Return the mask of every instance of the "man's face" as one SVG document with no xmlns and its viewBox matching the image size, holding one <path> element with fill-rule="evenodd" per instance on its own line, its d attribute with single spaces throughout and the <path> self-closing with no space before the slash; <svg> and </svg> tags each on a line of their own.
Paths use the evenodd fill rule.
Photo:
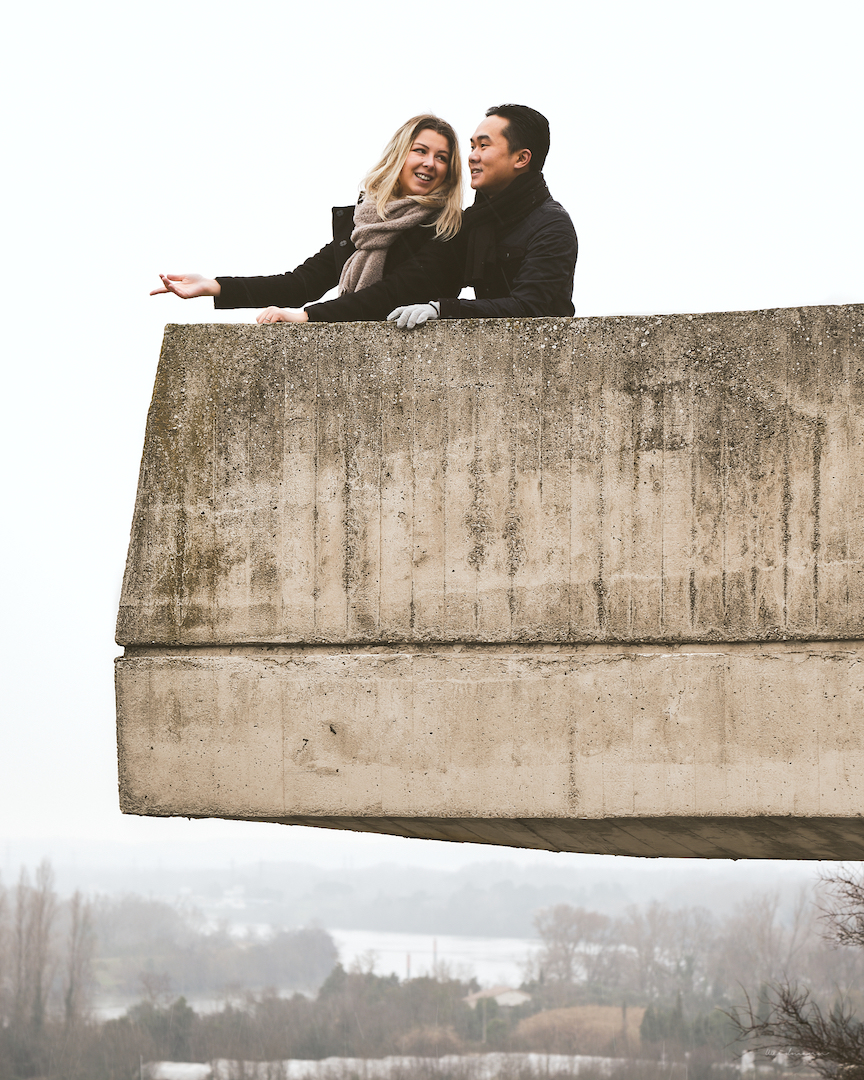
<svg viewBox="0 0 864 1080">
<path fill-rule="evenodd" d="M 484 118 L 471 139 L 471 148 L 468 159 L 472 189 L 483 191 L 488 196 L 496 195 L 505 189 L 516 177 L 529 171 L 530 151 L 524 150 L 510 151 L 509 145 L 503 133 L 508 124 L 507 118 L 494 115 Z"/>
</svg>

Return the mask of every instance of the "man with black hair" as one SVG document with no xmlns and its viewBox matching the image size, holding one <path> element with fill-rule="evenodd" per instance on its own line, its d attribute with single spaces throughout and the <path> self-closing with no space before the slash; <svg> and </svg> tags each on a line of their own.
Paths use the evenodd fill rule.
<svg viewBox="0 0 864 1080">
<path fill-rule="evenodd" d="M 573 316 L 572 292 L 578 240 L 569 214 L 551 196 L 541 172 L 550 146 L 549 121 L 533 108 L 509 104 L 490 108 L 472 137 L 468 162 L 475 201 L 464 213 L 462 228 L 456 239 L 446 246 L 463 264 L 462 283 L 474 288 L 474 301 L 449 297 L 395 309 L 387 318 L 409 330 L 432 319 L 562 316 Z"/>
</svg>

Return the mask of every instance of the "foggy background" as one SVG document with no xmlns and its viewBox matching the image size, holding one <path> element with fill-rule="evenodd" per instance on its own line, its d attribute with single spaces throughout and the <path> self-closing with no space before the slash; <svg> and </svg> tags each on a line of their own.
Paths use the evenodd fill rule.
<svg viewBox="0 0 864 1080">
<path fill-rule="evenodd" d="M 51 859 L 62 895 L 79 888 L 92 895 L 139 893 L 239 927 L 320 925 L 332 931 L 346 961 L 373 949 L 401 975 L 412 950 L 416 971 L 431 967 L 431 953 L 472 969 L 484 983 L 518 978 L 514 958 L 534 935 L 532 912 L 559 901 L 616 913 L 653 899 L 728 911 L 752 892 L 814 879 L 815 865 L 641 860 L 512 851 L 247 823 L 122 818 L 117 807 L 113 685 L 114 626 L 149 400 L 165 322 L 252 321 L 255 311 L 214 313 L 211 302 L 147 296 L 160 272 L 273 273 L 292 268 L 327 241 L 331 205 L 347 203 L 396 126 L 427 109 L 453 122 L 465 146 L 487 106 L 511 100 L 536 106 L 551 119 L 552 147 L 545 171 L 550 190 L 570 212 L 581 240 L 574 299 L 577 315 L 713 311 L 864 301 L 861 114 L 864 7 L 851 3 L 552 3 L 386 7 L 342 2 L 143 5 L 85 1 L 19 4 L 5 13 L 0 70 L 4 102 L 3 339 L 3 694 L 0 754 L 0 871 L 6 886 L 44 857 Z M 507 939 L 492 949 L 449 939 Z"/>
</svg>

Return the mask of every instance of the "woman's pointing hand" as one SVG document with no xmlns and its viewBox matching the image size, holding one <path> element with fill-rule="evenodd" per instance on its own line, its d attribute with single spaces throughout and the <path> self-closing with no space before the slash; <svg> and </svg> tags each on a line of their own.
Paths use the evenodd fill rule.
<svg viewBox="0 0 864 1080">
<path fill-rule="evenodd" d="M 151 291 L 150 296 L 166 293 L 172 293 L 183 299 L 204 296 L 219 296 L 221 292 L 221 287 L 218 281 L 204 277 L 198 274 L 172 275 L 159 274 L 164 287 Z"/>
</svg>

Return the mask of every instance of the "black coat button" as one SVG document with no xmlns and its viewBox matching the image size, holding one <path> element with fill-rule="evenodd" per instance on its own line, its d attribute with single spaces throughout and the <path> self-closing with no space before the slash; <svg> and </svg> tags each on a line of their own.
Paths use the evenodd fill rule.
<svg viewBox="0 0 864 1080">
<path fill-rule="evenodd" d="M 344 240 L 339 241 L 339 247 L 343 247 L 347 245 L 347 240 L 343 239 Z"/>
<path fill-rule="evenodd" d="M 335 216 L 338 217 L 342 217 L 344 213 L 345 212 L 341 209 L 337 210 L 336 209 Z"/>
</svg>

